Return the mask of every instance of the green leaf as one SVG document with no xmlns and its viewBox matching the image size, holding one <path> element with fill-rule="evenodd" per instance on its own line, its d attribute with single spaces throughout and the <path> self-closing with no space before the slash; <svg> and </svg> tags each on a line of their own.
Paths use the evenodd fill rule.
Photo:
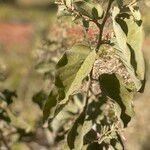
<svg viewBox="0 0 150 150">
<path fill-rule="evenodd" d="M 137 21 L 142 22 L 141 21 L 141 14 L 138 6 L 133 6 L 135 7 L 131 7 L 129 8 L 136 22 Z M 137 23 L 138 23 L 139 22 L 137 22 Z"/>
<path fill-rule="evenodd" d="M 116 134 L 113 139 L 111 139 L 110 143 L 114 149 L 115 150 L 124 150 L 125 148 L 122 140 L 120 135 L 118 133 L 114 133 Z"/>
<path fill-rule="evenodd" d="M 38 104 L 38 106 L 42 109 L 45 101 L 47 98 L 47 94 L 42 90 L 33 95 L 32 100 L 34 103 Z"/>
<path fill-rule="evenodd" d="M 84 136 L 91 130 L 92 126 L 92 122 L 86 121 L 86 113 L 84 112 L 83 111 L 79 117 L 78 117 L 73 126 L 68 134 L 67 139 L 68 145 L 70 149 L 79 150 L 81 150 L 83 148 L 84 142 Z"/>
<path fill-rule="evenodd" d="M 94 142 L 90 144 L 89 144 L 86 149 L 87 150 L 105 150 L 105 149 L 104 145 L 100 144 L 97 143 L 99 142 Z M 105 144 L 105 146 L 106 146 L 106 145 Z"/>
<path fill-rule="evenodd" d="M 80 150 L 85 148 L 84 144 L 88 144 L 94 142 L 96 139 L 97 141 L 97 132 L 99 131 L 95 131 L 91 128 L 94 128 L 92 127 L 97 125 L 95 124 L 99 124 L 102 118 L 103 114 L 102 115 L 103 109 L 104 104 L 105 106 L 106 100 L 106 99 L 102 97 L 98 100 L 92 99 L 94 98 L 89 99 L 87 109 L 86 107 L 86 111 L 82 112 L 78 118 L 77 118 L 70 131 L 68 134 L 67 141 L 70 149 Z"/>
<path fill-rule="evenodd" d="M 72 120 L 72 121 L 75 120 L 75 119 L 83 109 L 85 103 L 85 99 L 83 95 L 79 93 L 77 94 L 71 97 L 73 98 L 69 101 L 69 103 L 64 106 L 61 110 L 52 120 L 50 124 L 50 127 L 52 131 L 56 133 L 57 132 L 63 127 L 66 125 L 67 127 L 67 123 Z"/>
<path fill-rule="evenodd" d="M 136 87 L 137 91 L 138 91 L 141 89 L 143 80 L 144 80 L 145 74 L 145 67 L 143 55 L 142 50 L 141 52 L 143 37 L 143 33 L 141 21 L 136 21 L 134 17 L 129 15 L 130 14 L 118 14 L 120 13 L 118 8 L 114 8 L 113 13 L 113 25 L 116 38 L 116 41 L 115 46 L 116 52 L 124 64 L 130 74 L 131 77 Z M 134 11 L 136 13 L 137 13 L 135 9 Z"/>
<path fill-rule="evenodd" d="M 115 74 L 104 74 L 100 76 L 99 80 L 102 92 L 107 96 L 114 100 L 114 101 L 118 103 L 121 109 L 121 119 L 123 120 L 125 127 L 126 127 L 128 123 L 134 115 L 134 112 L 132 104 L 133 98 L 134 93 L 132 91 L 128 91 L 124 85 L 122 81 L 120 76 Z"/>
<path fill-rule="evenodd" d="M 74 6 L 77 11 L 82 15 L 86 16 L 92 19 L 100 19 L 102 18 L 104 13 L 103 9 L 100 4 L 96 3 L 89 2 L 83 1 L 76 1 L 78 2 L 74 2 Z"/>
<path fill-rule="evenodd" d="M 65 4 L 66 2 L 67 7 L 71 8 L 72 4 L 72 0 L 65 0 Z"/>
<path fill-rule="evenodd" d="M 43 122 L 45 122 L 51 114 L 52 118 L 53 116 L 56 108 L 57 102 L 57 100 L 58 92 L 56 88 L 54 88 L 50 93 L 46 102 L 44 106 L 43 113 Z"/>
<path fill-rule="evenodd" d="M 123 0 L 116 0 L 117 3 L 120 9 L 123 5 Z"/>
<path fill-rule="evenodd" d="M 67 16 L 71 16 L 71 13 L 67 10 L 66 6 L 62 5 L 59 5 L 58 7 L 58 11 L 57 15 L 58 17 Z"/>
<path fill-rule="evenodd" d="M 126 23 L 127 23 L 129 29 L 128 32 L 127 40 L 128 46 L 130 49 L 132 58 L 131 56 L 131 59 L 136 63 L 132 63 L 133 67 L 135 68 L 138 79 L 143 80 L 144 80 L 145 74 L 145 64 L 142 50 L 143 36 L 144 36 L 143 33 L 142 22 L 140 19 L 139 21 L 137 20 L 136 21 L 132 19 L 126 19 Z M 139 19 L 139 17 L 136 17 L 137 12 L 136 9 L 133 13 L 133 14 L 136 18 L 135 19 Z"/>
<path fill-rule="evenodd" d="M 61 104 L 65 104 L 68 100 L 70 95 L 71 95 L 77 91 L 80 87 L 82 83 L 82 80 L 89 74 L 91 70 L 96 57 L 96 53 L 93 49 L 93 52 L 89 47 L 82 45 L 76 45 L 78 46 L 74 46 L 71 50 L 66 51 L 65 53 L 56 66 L 56 73 L 55 84 L 58 89 L 59 93 L 59 95 L 58 99 L 60 103 Z"/>
<path fill-rule="evenodd" d="M 7 89 L 6 89 L 1 92 L 0 93 L 0 100 L 4 101 L 8 104 L 6 105 L 11 105 L 9 104 L 13 103 L 13 98 L 17 98 L 17 96 L 16 91 L 11 91 Z"/>
<path fill-rule="evenodd" d="M 87 30 L 88 30 L 89 26 L 89 21 L 88 21 L 84 19 L 82 20 L 84 28 Z"/>
<path fill-rule="evenodd" d="M 11 121 L 11 120 L 8 114 L 7 115 L 7 111 L 1 108 L 0 109 L 0 122 L 2 120 L 8 123 L 12 122 Z"/>
</svg>

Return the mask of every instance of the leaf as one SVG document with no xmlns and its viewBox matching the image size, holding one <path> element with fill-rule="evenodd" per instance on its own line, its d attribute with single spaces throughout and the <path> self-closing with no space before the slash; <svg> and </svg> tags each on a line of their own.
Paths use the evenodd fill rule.
<svg viewBox="0 0 150 150">
<path fill-rule="evenodd" d="M 137 21 L 138 21 L 142 23 L 141 20 L 141 14 L 138 6 L 134 6 L 133 8 L 132 6 L 130 7 L 129 8 L 136 22 Z"/>
<path fill-rule="evenodd" d="M 87 133 L 91 130 L 92 126 L 92 123 L 88 121 L 86 121 L 86 113 L 84 112 L 82 112 L 73 125 L 73 126 L 68 134 L 67 139 L 68 145 L 70 149 L 79 150 L 81 150 L 83 148 L 84 142 L 84 137 L 86 134 Z"/>
<path fill-rule="evenodd" d="M 6 102 L 8 106 L 9 105 L 13 102 L 13 100 L 14 96 L 16 99 L 17 97 L 16 91 L 11 91 L 7 89 L 6 89 L 4 90 L 0 93 L 0 100 L 2 100 Z"/>
<path fill-rule="evenodd" d="M 116 138 L 115 136 L 112 140 L 111 138 L 110 144 L 113 146 L 114 150 L 125 150 L 125 148 L 122 140 L 120 135 L 117 133 L 116 134 Z"/>
<path fill-rule="evenodd" d="M 51 114 L 52 117 L 53 116 L 56 108 L 57 102 L 57 100 L 58 92 L 56 88 L 54 88 L 50 93 L 46 102 L 44 106 L 43 113 L 43 122 L 45 122 Z"/>
<path fill-rule="evenodd" d="M 33 95 L 32 100 L 34 103 L 38 104 L 38 106 L 42 109 L 45 101 L 47 98 L 47 94 L 42 90 Z"/>
<path fill-rule="evenodd" d="M 123 5 L 123 0 L 116 0 L 117 3 L 120 9 Z"/>
<path fill-rule="evenodd" d="M 67 7 L 71 8 L 72 6 L 72 0 L 65 0 L 65 2 L 67 6 Z"/>
<path fill-rule="evenodd" d="M 89 21 L 88 21 L 84 19 L 83 18 L 82 22 L 85 29 L 88 30 L 89 28 Z"/>
<path fill-rule="evenodd" d="M 118 103 L 121 109 L 121 119 L 123 120 L 124 124 L 125 128 L 126 127 L 128 123 L 134 115 L 134 112 L 132 104 L 133 98 L 134 93 L 132 91 L 128 91 L 124 85 L 121 79 L 122 78 L 118 76 L 120 75 L 112 74 L 104 74 L 100 76 L 99 80 L 102 92 L 104 92 L 104 94 L 114 100 L 114 101 Z"/>
<path fill-rule="evenodd" d="M 97 122 L 99 125 L 100 121 L 100 118 L 102 118 L 103 107 L 106 102 L 106 99 L 102 97 L 98 100 L 92 99 L 94 98 L 89 99 L 87 109 L 86 107 L 86 111 L 82 112 L 78 118 L 77 118 L 70 131 L 68 134 L 67 139 L 68 144 L 70 149 L 80 150 L 85 148 L 84 144 L 88 144 L 94 142 L 96 139 L 97 141 L 97 132 L 99 131 L 94 131 L 93 128 L 93 126 L 96 126 Z"/>
<path fill-rule="evenodd" d="M 56 133 L 57 132 L 63 127 L 66 125 L 68 125 L 66 124 L 70 121 L 76 120 L 75 119 L 83 109 L 85 102 L 85 98 L 82 94 L 78 93 L 78 94 L 72 96 L 72 98 L 61 110 L 52 120 L 50 124 L 50 127 L 52 131 Z"/>
<path fill-rule="evenodd" d="M 7 111 L 1 108 L 0 109 L 0 120 L 2 120 L 8 123 L 12 122 L 11 121 L 11 120 L 8 114 L 7 115 Z"/>
<path fill-rule="evenodd" d="M 145 74 L 145 64 L 142 50 L 143 36 L 143 31 L 142 24 L 141 20 L 137 21 L 139 20 L 134 21 L 133 19 L 126 19 L 126 22 L 129 28 L 127 39 L 128 47 L 129 47 L 131 52 L 131 57 L 133 52 L 134 57 L 133 55 L 134 58 L 130 58 L 135 60 L 132 60 L 136 62 L 136 63 L 131 65 L 133 65 L 133 66 L 136 70 L 137 77 L 141 80 L 144 80 Z M 136 14 L 137 11 L 135 10 L 133 13 L 133 15 Z M 135 18 L 138 19 L 140 18 Z"/>
<path fill-rule="evenodd" d="M 71 16 L 71 13 L 67 10 L 66 6 L 62 5 L 59 5 L 58 8 L 57 16 L 59 17 L 66 16 Z"/>
<path fill-rule="evenodd" d="M 74 46 L 71 50 L 65 52 L 65 53 L 56 66 L 56 73 L 55 84 L 58 89 L 59 93 L 59 95 L 58 99 L 60 103 L 61 104 L 65 104 L 68 100 L 70 95 L 71 95 L 78 90 L 79 90 L 80 87 L 83 79 L 89 74 L 91 70 L 96 57 L 96 53 L 93 49 L 93 52 L 89 47 L 82 45 L 76 45 L 78 46 Z"/>
<path fill-rule="evenodd" d="M 128 14 L 124 15 L 125 14 L 119 14 L 119 10 L 118 8 L 114 8 L 113 13 L 113 26 L 116 38 L 115 49 L 117 50 L 116 52 L 124 64 L 130 74 L 131 77 L 136 87 L 137 91 L 138 91 L 141 89 L 143 80 L 144 80 L 145 74 L 145 67 L 143 55 L 142 50 L 141 52 L 143 37 L 142 24 L 140 24 L 141 20 L 140 21 L 140 22 L 134 19 L 134 17 L 133 17 Z M 136 10 L 133 11 L 136 13 Z"/>
<path fill-rule="evenodd" d="M 86 16 L 92 19 L 100 19 L 102 18 L 104 13 L 103 9 L 100 4 L 90 2 L 82 1 L 78 1 L 73 3 L 74 4 L 74 8 L 82 15 Z"/>
<path fill-rule="evenodd" d="M 97 143 L 99 142 L 94 142 L 90 144 L 89 144 L 86 149 L 87 150 L 105 150 L 105 149 L 104 145 L 100 144 Z M 105 146 L 106 146 L 106 145 L 105 144 Z"/>
</svg>

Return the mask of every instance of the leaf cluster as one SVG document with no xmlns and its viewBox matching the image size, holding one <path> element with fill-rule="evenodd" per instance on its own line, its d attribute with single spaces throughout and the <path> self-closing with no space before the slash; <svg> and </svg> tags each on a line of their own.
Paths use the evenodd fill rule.
<svg viewBox="0 0 150 150">
<path fill-rule="evenodd" d="M 80 43 L 75 44 L 72 48 L 66 51 L 58 62 L 55 68 L 55 79 L 54 87 L 51 91 L 45 104 L 43 112 L 44 117 L 43 118 L 44 122 L 48 121 L 48 126 L 51 132 L 55 132 L 55 142 L 61 144 L 61 149 L 89 150 L 92 149 L 112 149 L 119 150 L 124 149 L 122 129 L 126 127 L 134 115 L 133 102 L 133 98 L 137 92 L 142 92 L 144 88 L 145 76 L 145 68 L 143 55 L 141 50 L 142 46 L 143 35 L 142 22 L 140 12 L 136 2 L 130 2 L 126 4 L 121 0 L 111 0 L 107 1 L 108 5 L 105 12 L 100 2 L 89 0 L 60 0 L 56 2 L 59 4 L 58 14 L 59 16 L 66 15 L 72 15 L 75 21 L 77 19 L 82 20 L 84 28 L 88 29 L 91 23 L 95 24 L 99 30 L 96 47 L 92 45 L 87 45 Z M 115 72 L 106 73 L 100 74 L 95 80 L 94 76 L 95 68 L 93 67 L 96 61 L 100 59 L 103 55 L 104 51 L 102 51 L 103 45 L 105 50 L 112 48 L 115 54 L 122 63 L 130 77 L 130 83 L 126 84 L 123 77 Z M 106 26 L 107 18 L 111 18 L 112 31 L 109 37 L 105 37 L 103 31 Z M 97 94 L 93 92 L 97 88 L 92 89 L 95 82 L 99 90 Z"/>
</svg>

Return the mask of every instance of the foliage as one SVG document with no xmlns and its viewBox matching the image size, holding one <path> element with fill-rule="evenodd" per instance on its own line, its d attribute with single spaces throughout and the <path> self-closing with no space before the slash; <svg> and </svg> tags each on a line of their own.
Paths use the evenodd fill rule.
<svg viewBox="0 0 150 150">
<path fill-rule="evenodd" d="M 135 94 L 142 90 L 145 77 L 145 69 L 143 55 L 141 50 L 143 35 L 141 15 L 136 1 L 125 3 L 121 0 L 108 0 L 107 8 L 97 1 L 87 0 L 57 0 L 58 8 L 58 15 L 61 16 L 65 15 L 73 17 L 73 20 L 82 23 L 87 32 L 90 27 L 96 26 L 98 28 L 99 32 L 95 41 L 96 45 L 89 42 L 85 43 L 85 42 L 76 43 L 70 50 L 65 51 L 63 55 L 56 65 L 55 72 L 55 78 L 54 76 L 55 83 L 54 87 L 50 93 L 44 107 L 43 113 L 44 122 L 48 121 L 48 126 L 51 132 L 55 134 L 55 138 L 54 142 L 61 144 L 61 149 L 73 149 L 77 150 L 86 149 L 114 149 L 119 150 L 124 149 L 122 129 L 126 127 L 131 119 L 134 115 L 134 112 L 132 102 Z M 96 62 L 104 57 L 105 53 L 113 54 L 122 65 L 126 72 L 126 75 L 112 71 L 99 72 L 95 66 L 94 68 Z M 110 33 L 106 36 L 104 32 L 105 27 L 109 29 Z M 109 21 L 110 27 L 106 26 Z M 127 76 L 130 78 L 126 82 Z M 97 64 L 100 66 L 103 64 Z"/>
<path fill-rule="evenodd" d="M 6 104 L 7 106 L 6 107 L 10 105 L 13 101 L 13 98 L 16 97 L 17 97 L 16 92 L 7 90 L 6 88 L 5 90 L 3 90 L 0 94 L 0 104 L 1 102 L 0 109 L 0 119 L 7 122 L 8 123 L 11 121 L 6 109 L 5 108 L 3 105 Z"/>
<path fill-rule="evenodd" d="M 18 113 L 17 110 L 13 107 L 15 106 L 14 103 L 16 103 L 20 105 L 18 100 L 17 99 L 16 100 L 17 96 L 15 91 L 11 91 L 7 89 L 0 91 L 0 149 L 12 150 L 21 149 L 25 149 L 25 150 L 29 149 L 31 142 L 34 142 L 39 143 L 39 148 L 41 144 L 42 146 L 42 140 L 38 140 L 39 136 L 41 136 L 41 139 L 45 140 L 45 145 L 48 145 L 48 143 L 44 134 L 41 127 L 43 123 L 39 123 L 40 117 L 39 120 L 35 120 L 36 122 L 36 126 L 32 127 L 31 126 L 19 113 L 20 113 L 18 109 Z M 41 92 L 36 95 L 33 99 L 35 100 L 35 98 L 44 98 L 45 94 Z M 39 105 L 41 108 L 41 101 L 39 104 L 39 101 L 36 101 Z M 30 113 L 30 117 L 31 119 L 31 115 Z M 39 135 L 39 131 L 41 135 Z M 33 148 L 34 150 L 34 145 Z M 49 146 L 44 146 L 47 147 Z M 42 130 L 42 134 L 41 132 Z"/>
</svg>

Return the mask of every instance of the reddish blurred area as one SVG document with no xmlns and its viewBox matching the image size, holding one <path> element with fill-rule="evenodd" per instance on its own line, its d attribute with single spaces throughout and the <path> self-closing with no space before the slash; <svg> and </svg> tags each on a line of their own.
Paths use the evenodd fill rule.
<svg viewBox="0 0 150 150">
<path fill-rule="evenodd" d="M 78 26 L 76 27 L 68 28 L 67 31 L 68 36 L 74 37 L 75 39 L 79 39 L 78 40 L 83 38 L 84 34 L 84 30 L 82 26 Z M 93 30 L 93 28 L 89 28 L 88 32 L 87 30 L 87 35 L 89 39 L 91 39 L 95 38 L 96 34 L 98 33 L 98 29 L 94 28 Z"/>
<path fill-rule="evenodd" d="M 16 23 L 0 23 L 0 44 L 4 46 L 6 49 L 10 49 L 12 46 L 17 45 L 25 48 L 28 47 L 28 46 L 32 40 L 32 38 L 34 34 L 34 26 L 32 24 Z"/>
</svg>

